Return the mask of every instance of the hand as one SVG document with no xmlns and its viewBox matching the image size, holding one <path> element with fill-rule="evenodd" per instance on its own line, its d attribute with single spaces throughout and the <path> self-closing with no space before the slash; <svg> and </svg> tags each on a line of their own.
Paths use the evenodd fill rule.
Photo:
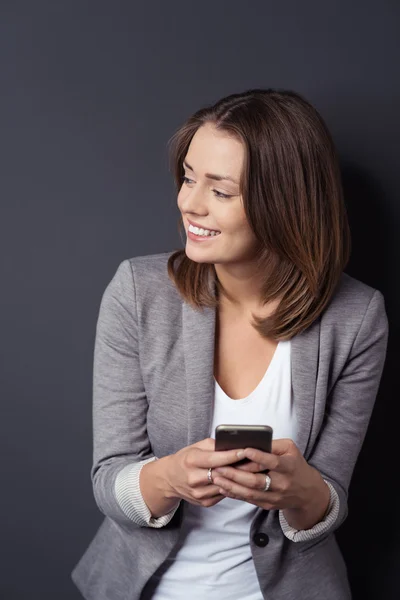
<svg viewBox="0 0 400 600">
<path fill-rule="evenodd" d="M 267 453 L 247 447 L 243 452 L 242 458 L 246 457 L 255 463 L 263 464 L 263 469 L 268 470 L 271 481 L 269 491 L 264 491 L 266 480 L 265 474 L 259 473 L 246 473 L 234 467 L 220 467 L 215 469 L 213 479 L 219 493 L 227 497 L 243 500 L 267 510 L 276 509 L 282 510 L 287 509 L 290 520 L 289 524 L 299 529 L 309 528 L 323 518 L 329 503 L 330 493 L 328 487 L 317 470 L 309 465 L 293 441 L 289 439 L 281 439 L 272 441 L 272 453 Z M 297 527 L 298 524 L 304 525 L 305 522 L 307 526 Z"/>
<path fill-rule="evenodd" d="M 213 506 L 226 496 L 221 494 L 217 485 L 208 483 L 208 469 L 212 467 L 212 477 L 215 468 L 231 465 L 242 460 L 242 456 L 237 455 L 238 450 L 220 451 L 215 451 L 215 439 L 207 438 L 197 443 L 186 447 L 174 454 L 164 458 L 164 476 L 167 482 L 166 497 L 183 499 L 192 504 L 208 507 Z M 260 465 L 251 461 L 247 464 L 237 468 L 245 472 L 260 470 Z"/>
</svg>

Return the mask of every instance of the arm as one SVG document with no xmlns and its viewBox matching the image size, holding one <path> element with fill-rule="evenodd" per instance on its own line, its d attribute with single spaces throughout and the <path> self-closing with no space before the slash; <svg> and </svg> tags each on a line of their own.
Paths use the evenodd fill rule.
<svg viewBox="0 0 400 600">
<path fill-rule="evenodd" d="M 290 511 L 279 510 L 279 519 L 282 530 L 285 536 L 289 539 L 295 542 L 310 540 L 318 537 L 330 529 L 335 522 L 339 514 L 339 498 L 335 489 L 330 482 L 322 479 L 322 481 L 329 489 L 327 508 L 321 519 L 315 519 L 313 515 L 305 514 L 303 518 L 305 522 L 310 518 L 313 525 L 305 525 L 304 522 L 297 523 L 292 521 L 289 523 L 285 517 L 286 515 L 290 520 Z"/>
<path fill-rule="evenodd" d="M 388 325 L 383 296 L 377 289 L 373 295 L 365 313 L 346 364 L 329 394 L 327 404 L 324 424 L 319 438 L 313 449 L 308 461 L 334 489 L 338 497 L 336 518 L 329 522 L 321 529 L 317 523 L 318 530 L 312 537 L 298 534 L 299 543 L 304 541 L 330 533 L 336 530 L 346 518 L 348 510 L 347 505 L 348 490 L 356 462 L 366 434 L 379 386 L 385 361 L 388 336 Z M 281 525 L 285 526 L 284 520 L 280 514 Z M 297 539 L 294 534 L 291 539 Z"/>
<path fill-rule="evenodd" d="M 167 525 L 174 515 L 181 501 L 175 499 L 170 499 L 165 496 L 165 484 L 161 476 L 162 470 L 161 464 L 165 459 L 158 460 L 154 457 L 125 467 L 117 474 L 115 485 L 115 492 L 117 500 L 124 513 L 135 523 L 141 526 L 147 526 L 157 528 Z"/>
<path fill-rule="evenodd" d="M 148 405 L 140 368 L 138 324 L 134 275 L 129 259 L 121 263 L 103 295 L 97 323 L 94 358 L 93 383 L 93 462 L 91 473 L 94 496 L 98 507 L 102 513 L 121 526 L 132 529 L 142 526 L 161 527 L 168 524 L 182 499 L 203 506 L 212 506 L 222 499 L 216 486 L 207 481 L 207 469 L 232 464 L 239 460 L 234 450 L 223 452 L 214 452 L 214 440 L 208 438 L 184 448 L 172 455 L 157 459 L 153 454 L 147 433 L 147 417 Z"/>
<path fill-rule="evenodd" d="M 93 376 L 93 462 L 91 473 L 94 496 L 98 507 L 102 513 L 121 525 L 133 528 L 143 525 L 160 526 L 160 523 L 150 522 L 138 486 L 141 466 L 149 460 L 154 458 L 147 435 L 146 422 L 148 406 L 140 369 L 136 297 L 133 274 L 129 260 L 125 260 L 119 266 L 113 278 L 107 287 L 102 297 L 96 330 Z M 174 515 L 170 513 L 168 520 Z"/>
</svg>

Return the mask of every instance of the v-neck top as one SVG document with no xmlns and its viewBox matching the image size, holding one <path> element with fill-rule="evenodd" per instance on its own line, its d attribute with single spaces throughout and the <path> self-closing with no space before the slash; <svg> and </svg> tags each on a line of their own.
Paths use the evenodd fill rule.
<svg viewBox="0 0 400 600">
<path fill-rule="evenodd" d="M 281 353 L 287 351 L 287 346 L 291 343 L 279 341 L 276 347 L 268 367 L 261 380 L 253 391 L 249 395 L 244 398 L 238 399 L 233 399 L 228 396 L 221 387 L 214 376 L 215 388 L 215 393 L 219 394 L 221 401 L 238 402 L 240 404 L 246 403 L 268 386 L 269 382 L 273 375 L 277 362 L 279 368 L 279 362 L 281 359 Z"/>
<path fill-rule="evenodd" d="M 151 600 L 186 600 L 189 593 L 191 600 L 263 600 L 251 552 L 249 536 L 251 526 L 257 507 L 249 503 L 226 497 L 213 507 L 203 507 L 184 503 L 180 542 L 167 560 L 168 568 L 160 575 L 153 576 L 153 583 L 158 583 Z M 263 424 L 273 427 L 273 439 L 290 438 L 296 441 L 297 425 L 291 390 L 291 341 L 279 341 L 267 370 L 256 388 L 245 398 L 232 400 L 215 381 L 213 414 L 210 437 L 215 438 L 215 427 L 220 424 Z"/>
</svg>

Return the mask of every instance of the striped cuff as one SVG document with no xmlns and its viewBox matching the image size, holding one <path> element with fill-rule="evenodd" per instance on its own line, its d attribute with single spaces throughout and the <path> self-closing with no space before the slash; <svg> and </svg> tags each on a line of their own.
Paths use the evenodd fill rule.
<svg viewBox="0 0 400 600">
<path fill-rule="evenodd" d="M 324 518 L 310 529 L 302 530 L 298 530 L 290 526 L 287 522 L 281 510 L 279 512 L 279 519 L 282 530 L 285 536 L 293 542 L 298 542 L 310 540 L 317 538 L 330 528 L 338 517 L 339 511 L 339 497 L 336 491 L 330 482 L 324 480 L 330 490 L 330 500 L 328 508 Z"/>
<path fill-rule="evenodd" d="M 160 528 L 168 524 L 174 515 L 179 505 L 173 509 L 167 514 L 157 518 L 152 517 L 151 513 L 143 499 L 140 488 L 139 482 L 140 472 L 143 466 L 149 462 L 157 460 L 155 456 L 137 463 L 133 463 L 124 467 L 117 475 L 115 482 L 115 495 L 119 505 L 126 516 L 141 527 L 146 527 Z"/>
</svg>

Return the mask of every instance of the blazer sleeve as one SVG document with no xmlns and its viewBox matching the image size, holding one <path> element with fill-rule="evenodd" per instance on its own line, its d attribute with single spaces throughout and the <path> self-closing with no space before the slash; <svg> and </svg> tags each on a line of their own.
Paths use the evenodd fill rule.
<svg viewBox="0 0 400 600">
<path fill-rule="evenodd" d="M 339 513 L 329 528 L 324 530 L 320 537 L 325 537 L 340 526 L 348 515 L 348 490 L 355 465 L 365 437 L 380 383 L 386 356 L 388 337 L 388 323 L 383 295 L 379 290 L 375 290 L 368 305 L 353 343 L 349 356 L 343 369 L 328 395 L 325 420 L 318 439 L 307 462 L 317 469 L 325 480 L 331 483 L 339 496 Z M 297 543 L 299 546 L 308 545 L 305 541 Z"/>
<path fill-rule="evenodd" d="M 330 501 L 326 512 L 322 520 L 309 529 L 302 530 L 298 530 L 290 526 L 284 517 L 283 510 L 279 510 L 279 519 L 282 530 L 285 536 L 292 541 L 297 542 L 310 540 L 318 538 L 327 531 L 330 530 L 339 514 L 340 501 L 337 493 L 335 489 L 329 481 L 324 480 L 328 487 L 330 492 Z"/>
<path fill-rule="evenodd" d="M 91 477 L 96 504 L 102 513 L 120 525 L 130 528 L 138 528 L 143 521 L 138 518 L 136 522 L 124 512 L 116 496 L 115 487 L 117 474 L 128 465 L 141 462 L 154 457 L 148 438 L 146 423 L 148 405 L 140 368 L 138 326 L 136 303 L 136 293 L 131 262 L 127 259 L 120 264 L 115 274 L 103 293 L 96 328 L 93 371 L 93 462 L 91 470 Z"/>
</svg>

